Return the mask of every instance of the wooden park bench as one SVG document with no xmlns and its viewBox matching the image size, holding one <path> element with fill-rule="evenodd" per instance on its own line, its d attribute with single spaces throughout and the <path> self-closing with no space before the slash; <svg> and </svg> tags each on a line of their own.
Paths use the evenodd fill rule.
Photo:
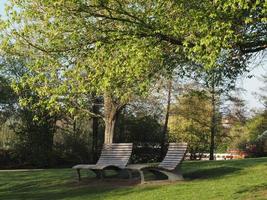
<svg viewBox="0 0 267 200">
<path fill-rule="evenodd" d="M 97 177 L 102 179 L 104 175 L 104 170 L 107 169 L 121 170 L 125 168 L 129 160 L 132 153 L 132 149 L 133 145 L 132 143 L 114 143 L 110 144 L 104 144 L 101 153 L 100 157 L 96 164 L 81 164 L 73 166 L 72 168 L 77 170 L 79 182 L 81 179 L 81 175 L 80 170 L 84 169 L 93 171 L 96 175 Z"/>
<path fill-rule="evenodd" d="M 155 174 L 161 173 L 167 176 L 169 181 L 183 180 L 183 177 L 180 169 L 180 165 L 183 160 L 186 153 L 187 147 L 187 143 L 169 143 L 169 145 L 167 153 L 165 157 L 162 162 L 161 161 L 158 165 L 148 164 L 135 164 L 129 165 L 125 168 L 132 171 L 138 171 L 140 175 L 141 180 L 141 184 L 145 182 L 144 173 L 145 170 L 149 171 Z"/>
</svg>

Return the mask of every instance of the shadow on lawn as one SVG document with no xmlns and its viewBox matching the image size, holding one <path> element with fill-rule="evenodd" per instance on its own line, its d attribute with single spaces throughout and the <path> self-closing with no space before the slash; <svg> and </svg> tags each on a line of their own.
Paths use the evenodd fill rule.
<svg viewBox="0 0 267 200">
<path fill-rule="evenodd" d="M 99 184 L 96 188 L 96 185 L 91 187 L 88 185 L 83 185 L 79 186 L 75 185 L 70 186 L 62 185 L 58 185 L 51 187 L 31 187 L 30 191 L 15 190 L 11 190 L 3 195 L 0 192 L 0 199 L 7 200 L 18 200 L 22 199 L 33 200 L 45 200 L 49 199 L 54 200 L 62 200 L 67 198 L 70 199 L 92 199 L 96 200 L 99 199 L 103 199 L 111 196 L 115 197 L 118 196 L 118 197 L 122 196 L 127 195 L 135 190 L 135 188 L 125 187 L 112 187 L 108 184 Z M 154 186 L 150 187 L 139 187 L 138 192 L 155 190 L 159 188 L 158 186 Z"/>
<path fill-rule="evenodd" d="M 242 195 L 244 197 L 242 198 L 247 200 L 258 199 L 267 199 L 267 185 L 265 182 L 264 184 L 260 184 L 252 186 L 242 187 L 243 188 L 239 190 L 234 194 L 238 196 Z"/>
<path fill-rule="evenodd" d="M 137 182 L 131 182 L 127 180 L 119 180 L 113 179 L 102 181 L 90 178 L 91 179 L 85 179 L 80 183 L 75 182 L 71 179 L 66 180 L 68 177 L 55 176 L 51 176 L 51 174 L 47 174 L 43 177 L 41 173 L 36 176 L 32 176 L 28 177 L 27 181 L 23 182 L 17 181 L 13 186 L 9 187 L 7 191 L 0 190 L 0 199 L 7 200 L 18 200 L 22 199 L 33 200 L 44 200 L 49 199 L 53 200 L 74 199 L 94 199 L 94 200 L 107 198 L 111 196 L 115 198 L 122 196 L 126 196 L 129 194 L 138 190 L 138 193 L 157 190 L 157 189 L 162 187 L 162 185 L 153 185 L 148 184 L 144 186 L 130 187 L 139 183 Z M 204 169 L 198 170 L 184 175 L 187 180 L 200 179 L 207 179 L 218 178 L 235 172 L 240 170 L 240 168 L 228 167 L 218 167 L 214 168 Z M 6 181 L 11 181 L 11 178 L 6 177 Z M 12 178 L 22 178 L 18 173 L 18 176 Z M 66 181 L 61 181 L 65 179 Z"/>
<path fill-rule="evenodd" d="M 253 193 L 261 191 L 266 191 L 267 189 L 267 183 L 263 184 L 257 185 L 254 186 L 244 187 L 240 190 L 236 192 L 237 194 L 248 193 Z"/>
<path fill-rule="evenodd" d="M 201 169 L 189 173 L 185 173 L 184 175 L 185 179 L 191 180 L 196 179 L 210 179 L 219 178 L 232 173 L 242 170 L 242 168 L 232 167 L 213 167 L 215 168 Z"/>
<path fill-rule="evenodd" d="M 21 178 L 26 174 L 18 174 L 15 176 L 6 176 L 5 179 L 7 186 L 0 187 L 0 199 L 7 200 L 45 200 L 49 199 L 53 200 L 74 199 L 101 199 L 106 198 L 111 196 L 121 196 L 126 195 L 134 191 L 137 187 L 129 187 L 138 184 L 135 182 L 131 182 L 127 180 L 117 179 L 108 179 L 104 181 L 100 181 L 93 178 L 87 179 L 85 178 L 81 183 L 76 182 L 71 178 L 56 176 L 49 176 L 49 174 L 43 176 L 37 173 L 35 177 L 33 173 L 25 179 Z M 150 187 L 138 187 L 138 191 L 142 192 L 143 190 L 147 191 L 154 190 L 158 188 L 157 186 L 152 186 Z M 13 182 L 12 186 L 8 187 L 8 183 Z M 17 180 L 12 180 L 15 178 Z"/>
<path fill-rule="evenodd" d="M 161 185 L 151 185 L 131 187 L 137 183 L 131 184 L 125 180 L 114 185 L 114 179 L 106 182 L 101 182 L 94 180 L 85 180 L 85 182 L 80 183 L 74 182 L 76 177 L 72 170 L 45 170 L 41 172 L 19 172 L 17 173 L 13 172 L 0 174 L 0 200 L 18 200 L 22 199 L 31 200 L 44 200 L 49 199 L 53 200 L 74 199 L 104 199 L 112 196 L 115 199 L 120 196 L 125 196 L 131 193 L 136 192 L 140 193 L 146 191 L 154 191 L 163 186 Z M 186 180 L 209 179 L 223 178 L 225 176 L 237 173 L 245 168 L 254 166 L 266 162 L 266 158 L 264 159 L 254 159 L 243 161 L 209 162 L 186 162 L 183 165 L 184 176 Z M 267 184 L 265 185 L 259 185 L 252 188 L 244 188 L 236 193 L 242 193 L 266 190 Z"/>
</svg>

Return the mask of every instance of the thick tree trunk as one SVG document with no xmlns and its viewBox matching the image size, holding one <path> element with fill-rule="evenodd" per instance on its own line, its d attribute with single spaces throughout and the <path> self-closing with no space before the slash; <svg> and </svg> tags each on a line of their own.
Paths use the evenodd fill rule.
<svg viewBox="0 0 267 200">
<path fill-rule="evenodd" d="M 214 160 L 214 156 L 215 142 L 216 126 L 216 103 L 215 92 L 215 88 L 213 85 L 212 90 L 212 95 L 211 99 L 212 107 L 211 126 L 210 130 L 211 130 L 210 147 L 210 155 L 209 159 L 212 160 Z"/>
<path fill-rule="evenodd" d="M 168 85 L 168 90 L 167 103 L 167 107 L 166 112 L 164 125 L 163 130 L 163 138 L 161 146 L 161 157 L 163 158 L 165 156 L 166 150 L 166 145 L 168 141 L 168 125 L 170 109 L 171 99 L 172 82 L 172 80 L 169 80 Z"/>
<path fill-rule="evenodd" d="M 116 104 L 109 95 L 105 94 L 104 97 L 104 115 L 105 125 L 104 142 L 106 144 L 111 144 L 113 141 L 114 134 L 116 121 L 118 112 L 119 112 L 119 106 L 117 105 Z"/>
</svg>

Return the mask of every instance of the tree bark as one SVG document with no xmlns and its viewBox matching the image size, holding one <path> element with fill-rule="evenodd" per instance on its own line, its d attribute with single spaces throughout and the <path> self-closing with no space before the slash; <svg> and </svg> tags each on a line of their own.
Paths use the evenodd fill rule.
<svg viewBox="0 0 267 200">
<path fill-rule="evenodd" d="M 163 138 L 161 146 L 161 157 L 163 158 L 165 155 L 167 149 L 166 148 L 166 144 L 168 141 L 168 124 L 170 111 L 171 97 L 172 84 L 172 80 L 169 80 L 168 85 L 168 90 L 167 103 L 167 107 L 166 111 L 165 120 L 163 128 Z"/>
<path fill-rule="evenodd" d="M 97 115 L 93 117 L 92 120 L 92 156 L 93 161 L 96 161 L 97 159 L 98 140 L 98 136 L 99 122 L 99 118 L 100 117 L 96 116 L 100 114 L 100 101 L 99 97 L 95 97 L 94 102 L 92 108 L 92 112 Z"/>
<path fill-rule="evenodd" d="M 117 117 L 119 110 L 119 105 L 117 105 L 117 103 L 113 101 L 111 96 L 107 94 L 105 94 L 104 97 L 104 117 L 105 125 L 104 142 L 106 144 L 111 144 L 113 141 L 114 134 Z"/>
<path fill-rule="evenodd" d="M 209 160 L 214 160 L 214 156 L 215 142 L 216 126 L 216 102 L 215 91 L 215 87 L 213 83 L 212 85 L 211 98 L 212 108 L 211 125 L 210 130 L 211 130 L 210 147 L 210 153 Z"/>
</svg>

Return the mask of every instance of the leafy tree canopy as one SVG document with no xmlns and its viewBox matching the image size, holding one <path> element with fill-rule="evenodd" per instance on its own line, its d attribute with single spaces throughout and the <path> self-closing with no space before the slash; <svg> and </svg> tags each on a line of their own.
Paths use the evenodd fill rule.
<svg viewBox="0 0 267 200">
<path fill-rule="evenodd" d="M 11 0 L 7 7 L 7 20 L 1 23 L 2 32 L 1 48 L 6 52 L 29 57 L 28 67 L 34 72 L 22 80 L 38 91 L 39 95 L 45 97 L 49 104 L 60 105 L 56 103 L 62 96 L 67 97 L 74 94 L 94 92 L 98 94 L 108 93 L 126 103 L 132 94 L 144 94 L 152 81 L 165 72 L 164 61 L 166 57 L 176 55 L 208 67 L 216 66 L 221 56 L 226 54 L 233 60 L 241 61 L 245 59 L 244 55 L 266 49 L 266 1 L 260 0 L 251 1 L 235 0 L 215 1 L 205 0 L 200 2 L 196 0 L 190 1 L 181 0 L 177 1 L 141 1 L 129 0 L 125 1 L 117 0 L 93 0 L 89 1 L 79 0 Z"/>
</svg>

